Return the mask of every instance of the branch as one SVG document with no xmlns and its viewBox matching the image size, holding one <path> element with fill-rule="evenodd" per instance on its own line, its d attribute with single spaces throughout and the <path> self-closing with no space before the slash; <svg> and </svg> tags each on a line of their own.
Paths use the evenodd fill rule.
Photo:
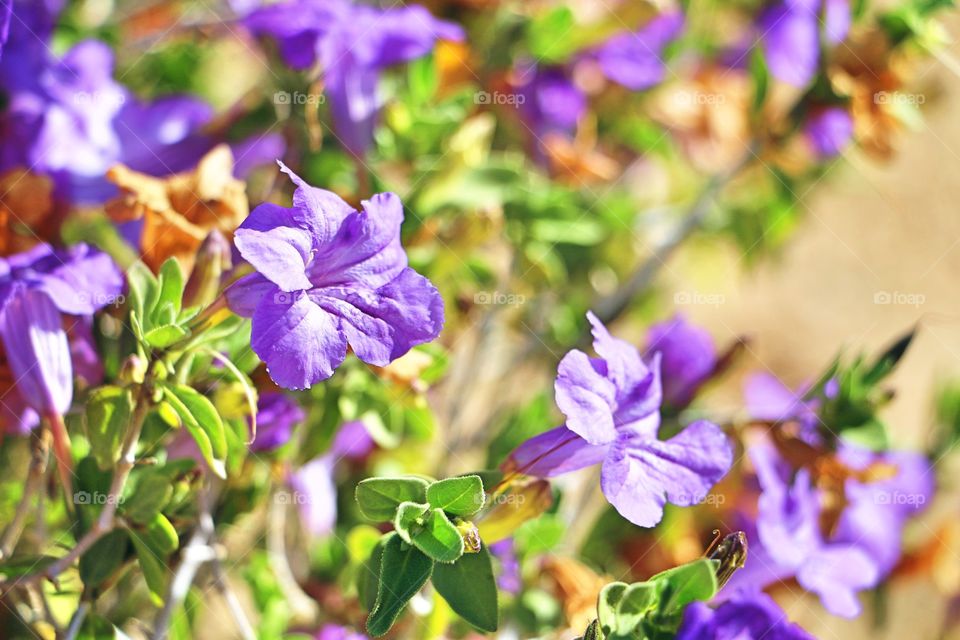
<svg viewBox="0 0 960 640">
<path fill-rule="evenodd" d="M 37 493 L 42 485 L 46 473 L 52 435 L 49 429 L 43 428 L 39 436 L 32 440 L 32 456 L 22 496 L 12 520 L 0 539 L 0 561 L 10 556 L 17 544 L 25 526 L 33 495 Z"/>
<path fill-rule="evenodd" d="M 756 155 L 754 149 L 755 145 L 751 145 L 744 157 L 737 165 L 726 172 L 711 178 L 668 239 L 655 249 L 651 256 L 639 265 L 623 285 L 615 292 L 595 305 L 597 317 L 606 325 L 616 319 L 624 312 L 635 297 L 649 286 L 660 269 L 677 248 L 695 231 L 702 225 L 716 196 Z"/>
</svg>

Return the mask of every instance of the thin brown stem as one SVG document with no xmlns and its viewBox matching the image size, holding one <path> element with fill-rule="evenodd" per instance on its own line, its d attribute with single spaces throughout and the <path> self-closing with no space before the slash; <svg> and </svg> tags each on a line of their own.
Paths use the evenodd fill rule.
<svg viewBox="0 0 960 640">
<path fill-rule="evenodd" d="M 44 428 L 33 437 L 31 460 L 22 496 L 12 520 L 5 530 L 0 541 L 0 560 L 7 558 L 12 554 L 23 531 L 29 514 L 33 496 L 38 493 L 43 484 L 47 469 L 52 437 L 51 430 Z"/>
</svg>

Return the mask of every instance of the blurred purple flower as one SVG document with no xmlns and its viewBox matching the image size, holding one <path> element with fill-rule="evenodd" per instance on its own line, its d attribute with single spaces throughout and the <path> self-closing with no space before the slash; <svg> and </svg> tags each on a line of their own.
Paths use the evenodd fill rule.
<svg viewBox="0 0 960 640">
<path fill-rule="evenodd" d="M 661 374 L 664 403 L 676 408 L 683 408 L 689 403 L 702 384 L 711 376 L 717 365 L 717 354 L 715 345 L 709 333 L 703 329 L 687 322 L 684 317 L 677 315 L 673 319 L 652 326 L 648 333 L 646 354 L 660 353 L 661 359 Z"/>
<path fill-rule="evenodd" d="M 852 140 L 854 132 L 854 125 L 852 117 L 846 109 L 839 107 L 830 107 L 817 110 L 808 118 L 804 126 L 805 133 L 808 138 L 815 153 L 821 158 L 828 158 L 838 155 Z"/>
<path fill-rule="evenodd" d="M 15 414 L 28 407 L 40 415 L 62 415 L 69 409 L 73 393 L 73 370 L 70 344 L 61 315 L 88 316 L 116 300 L 123 290 L 123 276 L 107 255 L 81 244 L 67 249 L 55 250 L 48 245 L 42 244 L 26 252 L 0 259 L 0 334 L 17 393 L 7 406 L 7 412 Z M 96 376 L 83 346 L 79 344 L 83 376 Z M 21 413 L 21 419 L 14 421 L 14 427 L 33 424 L 36 420 Z M 82 326 L 74 343 L 82 343 L 85 338 Z"/>
<path fill-rule="evenodd" d="M 817 414 L 817 409 L 820 403 L 815 399 L 806 399 L 807 387 L 802 387 L 796 391 L 791 390 L 772 374 L 760 373 L 748 377 L 744 390 L 746 407 L 750 418 L 763 421 L 773 422 L 796 421 L 799 426 L 798 434 L 801 439 L 814 446 L 822 444 L 822 438 L 820 434 L 820 420 Z M 827 384 L 825 391 L 828 396 L 836 393 L 835 385 L 832 381 Z"/>
<path fill-rule="evenodd" d="M 591 358 L 579 350 L 569 351 L 560 363 L 555 387 L 557 404 L 567 419 L 565 425 L 530 439 L 514 450 L 506 464 L 526 474 L 549 477 L 602 462 L 601 487 L 605 496 L 622 516 L 640 526 L 651 527 L 661 520 L 665 502 L 686 506 L 702 501 L 715 483 L 726 474 L 732 462 L 732 450 L 722 430 L 712 423 L 702 420 L 694 422 L 669 440 L 658 440 L 661 397 L 658 354 L 647 365 L 633 346 L 612 336 L 592 313 L 587 314 L 593 327 L 594 347 L 600 358 Z"/>
<path fill-rule="evenodd" d="M 683 32 L 685 18 L 680 11 L 669 11 L 657 16 L 637 31 L 632 33 L 625 33 L 612 37 L 599 47 L 588 53 L 585 57 L 596 61 L 607 78 L 631 90 L 640 90 L 652 87 L 662 81 L 666 73 L 667 67 L 662 57 L 665 48 Z"/>
<path fill-rule="evenodd" d="M 519 593 L 522 587 L 519 562 L 514 549 L 515 544 L 513 538 L 509 537 L 490 545 L 489 550 L 500 562 L 500 571 L 497 577 L 497 586 L 502 591 L 513 594 Z"/>
<path fill-rule="evenodd" d="M 266 364 L 271 377 L 282 387 L 300 390 L 331 376 L 344 359 L 349 345 L 362 361 L 382 367 L 407 352 L 413 346 L 436 338 L 443 325 L 443 300 L 433 285 L 409 266 L 399 238 L 404 209 L 397 195 L 385 192 L 363 202 L 363 211 L 356 211 L 332 192 L 311 187 L 281 163 L 282 170 L 297 184 L 291 209 L 268 203 L 258 206 L 235 232 L 235 243 L 242 255 L 258 271 L 232 284 L 226 293 L 232 310 L 253 320 L 251 347 Z"/>
<path fill-rule="evenodd" d="M 359 459 L 364 457 L 374 448 L 374 444 L 362 422 L 354 421 L 342 425 L 328 452 L 309 461 L 291 473 L 288 482 L 293 493 L 294 501 L 300 512 L 306 530 L 313 536 L 323 536 L 331 533 L 336 523 L 337 513 L 337 493 L 333 474 L 336 464 L 343 459 Z"/>
<path fill-rule="evenodd" d="M 566 70 L 560 67 L 539 67 L 533 64 L 527 64 L 516 71 L 517 75 L 526 81 L 516 91 L 522 98 L 520 110 L 523 117 L 535 136 L 539 138 L 553 132 L 570 133 L 574 128 L 587 107 L 586 97 L 574 84 L 567 74 Z"/>
<path fill-rule="evenodd" d="M 835 615 L 851 618 L 861 613 L 856 592 L 876 586 L 882 576 L 876 562 L 860 545 L 842 540 L 826 540 L 820 526 L 821 500 L 819 491 L 813 486 L 809 472 L 806 468 L 794 472 L 770 444 L 763 442 L 750 447 L 748 453 L 756 471 L 762 492 L 759 501 L 755 535 L 749 536 L 753 543 L 744 568 L 735 573 L 728 585 L 728 589 L 744 586 L 759 588 L 793 577 L 803 587 L 819 596 L 824 607 Z"/>
<path fill-rule="evenodd" d="M 256 438 L 249 448 L 253 452 L 264 452 L 272 450 L 285 444 L 290 438 L 294 427 L 305 419 L 305 413 L 293 398 L 282 392 L 267 392 L 260 395 L 257 408 L 257 431 Z"/>
<path fill-rule="evenodd" d="M 282 57 L 294 69 L 305 69 L 319 62 L 322 67 L 325 91 L 330 103 L 335 131 L 343 146 L 355 156 L 362 157 L 371 143 L 381 101 L 377 91 L 381 71 L 387 67 L 415 59 L 428 54 L 438 39 L 462 40 L 463 33 L 459 25 L 436 19 L 422 6 L 414 5 L 384 9 L 354 3 L 349 0 L 290 0 L 260 8 L 244 18 L 244 23 L 254 34 L 270 36 L 276 40 Z"/>
<path fill-rule="evenodd" d="M 846 443 L 841 443 L 839 458 L 852 469 L 863 470 L 872 465 L 889 465 L 895 469 L 894 476 L 872 482 L 861 482 L 854 478 L 848 478 L 844 486 L 847 502 L 832 538 L 835 542 L 854 544 L 864 549 L 878 566 L 882 576 L 886 576 L 900 559 L 902 533 L 907 520 L 916 515 L 930 503 L 934 493 L 934 470 L 926 456 L 914 452 L 892 451 L 878 453 Z"/>
<path fill-rule="evenodd" d="M 314 636 L 315 640 L 367 640 L 367 636 L 344 626 L 333 624 L 326 624 Z"/>
<path fill-rule="evenodd" d="M 703 602 L 693 602 L 684 609 L 683 621 L 676 636 L 678 640 L 814 640 L 812 636 L 795 624 L 790 623 L 782 609 L 767 595 L 758 591 L 741 591 L 714 608 Z"/>
<path fill-rule="evenodd" d="M 758 27 L 766 61 L 772 75 L 783 82 L 799 87 L 808 84 L 816 74 L 820 60 L 820 35 L 822 26 L 827 44 L 837 44 L 845 38 L 851 23 L 851 13 L 849 0 L 779 0 L 764 10 L 759 19 Z"/>
</svg>

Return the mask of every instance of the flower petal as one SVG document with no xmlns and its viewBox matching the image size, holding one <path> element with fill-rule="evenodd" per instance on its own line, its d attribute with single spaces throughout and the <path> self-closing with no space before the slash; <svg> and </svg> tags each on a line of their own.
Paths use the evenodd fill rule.
<svg viewBox="0 0 960 640">
<path fill-rule="evenodd" d="M 314 245 L 322 245 L 332 240 L 346 217 L 354 212 L 353 208 L 333 192 L 311 186 L 281 162 L 277 161 L 281 171 L 289 176 L 297 187 L 293 196 L 293 209 L 287 211 L 296 226 L 309 230 L 314 239 Z"/>
<path fill-rule="evenodd" d="M 279 288 L 273 283 L 258 273 L 253 273 L 238 279 L 226 289 L 225 294 L 229 308 L 235 313 L 244 317 L 252 317 L 256 308 L 261 300 L 268 295 L 274 295 L 280 292 Z"/>
<path fill-rule="evenodd" d="M 592 445 L 565 426 L 561 426 L 529 439 L 516 448 L 502 466 L 506 472 L 514 471 L 528 475 L 542 477 L 551 477 L 597 464 L 603 461 L 609 447 L 605 445 Z"/>
<path fill-rule="evenodd" d="M 797 580 L 801 586 L 819 596 L 824 607 L 832 614 L 847 618 L 856 617 L 862 611 L 855 592 L 876 586 L 880 576 L 876 564 L 860 548 L 843 545 L 832 545 L 816 551 L 800 568 L 797 574 Z"/>
<path fill-rule="evenodd" d="M 309 230 L 290 226 L 292 219 L 289 209 L 268 202 L 255 208 L 235 232 L 234 242 L 243 257 L 263 275 L 285 292 L 309 289 L 312 285 L 306 275 L 306 268 L 312 253 L 313 243 Z"/>
<path fill-rule="evenodd" d="M 638 526 L 652 527 L 662 519 L 664 504 L 668 501 L 674 504 L 688 506 L 702 501 L 716 482 L 725 475 L 732 463 L 733 452 L 722 430 L 710 422 L 702 420 L 693 423 L 667 442 L 643 436 L 629 436 L 616 441 L 602 467 L 601 484 L 604 494 L 620 514 Z"/>
<path fill-rule="evenodd" d="M 566 417 L 566 426 L 592 444 L 607 444 L 613 441 L 617 434 L 613 411 L 616 406 L 615 400 L 617 390 L 613 382 L 604 375 L 605 371 L 603 361 L 592 360 L 580 350 L 570 350 L 560 362 L 555 383 L 555 396 L 557 405 Z"/>
<path fill-rule="evenodd" d="M 252 330 L 251 347 L 266 365 L 271 378 L 280 386 L 290 389 L 304 389 L 332 375 L 336 367 L 342 363 L 346 355 L 347 341 L 339 329 L 337 319 L 313 303 L 303 291 L 266 296 L 261 300 L 252 317 Z"/>
<path fill-rule="evenodd" d="M 20 394 L 26 403 L 41 414 L 53 411 L 62 415 L 69 409 L 73 394 L 72 367 L 67 336 L 62 326 L 61 314 L 48 295 L 42 291 L 18 287 L 7 302 L 0 317 L 0 330 L 10 367 Z"/>
</svg>

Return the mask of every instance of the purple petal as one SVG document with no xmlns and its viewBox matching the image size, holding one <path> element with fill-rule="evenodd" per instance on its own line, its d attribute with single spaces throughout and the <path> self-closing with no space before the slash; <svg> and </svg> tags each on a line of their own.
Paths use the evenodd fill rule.
<svg viewBox="0 0 960 640">
<path fill-rule="evenodd" d="M 612 38 L 599 48 L 593 54 L 606 77 L 632 90 L 640 90 L 651 87 L 662 80 L 666 71 L 666 65 L 662 59 L 663 51 L 667 44 L 677 37 L 683 29 L 684 17 L 680 12 L 669 12 L 655 18 L 636 33 L 625 33 Z"/>
<path fill-rule="evenodd" d="M 13 270 L 13 277 L 45 291 L 61 312 L 76 315 L 89 315 L 102 308 L 117 301 L 124 288 L 123 275 L 109 256 L 84 244 L 80 244 L 63 250 L 55 250 L 46 245 L 39 245 L 30 251 L 7 258 Z"/>
<path fill-rule="evenodd" d="M 335 437 L 330 449 L 331 454 L 340 458 L 359 459 L 369 454 L 376 446 L 368 431 L 362 421 L 352 421 L 342 424 Z"/>
<path fill-rule="evenodd" d="M 792 2 L 785 0 L 768 8 L 760 17 L 759 25 L 767 64 L 773 76 L 784 82 L 798 87 L 807 85 L 816 73 L 819 60 L 819 40 L 817 10 L 815 6 L 809 7 L 810 2 Z"/>
<path fill-rule="evenodd" d="M 613 382 L 605 377 L 602 361 L 591 360 L 586 354 L 578 350 L 572 350 L 566 354 L 559 364 L 555 387 L 556 403 L 565 416 L 567 428 L 581 436 L 588 442 L 595 445 L 608 444 L 616 438 L 617 432 L 613 413 L 617 390 Z"/>
<path fill-rule="evenodd" d="M 316 289 L 309 296 L 319 305 L 340 318 L 339 326 L 357 355 L 362 361 L 382 367 L 407 352 L 411 347 L 432 340 L 438 336 L 443 326 L 444 318 L 443 300 L 436 288 L 427 279 L 408 267 L 391 282 L 375 291 L 347 287 Z"/>
<path fill-rule="evenodd" d="M 357 64 L 349 53 L 325 74 L 325 90 L 328 97 L 336 136 L 341 144 L 355 157 L 362 158 L 373 140 L 377 114 L 380 107 L 380 100 L 378 91 L 379 81 L 379 70 L 374 67 L 367 67 Z"/>
<path fill-rule="evenodd" d="M 312 257 L 313 241 L 308 230 L 287 225 L 291 220 L 288 209 L 266 202 L 255 208 L 235 232 L 234 242 L 243 257 L 263 275 L 283 291 L 294 291 L 310 289 L 312 285 L 306 274 L 307 263 Z"/>
<path fill-rule="evenodd" d="M 347 216 L 354 213 L 354 209 L 333 192 L 311 186 L 281 162 L 277 161 L 281 171 L 289 176 L 297 187 L 293 196 L 293 207 L 288 214 L 293 222 L 291 226 L 295 226 L 309 230 L 317 245 L 324 245 L 332 241 Z"/>
<path fill-rule="evenodd" d="M 337 516 L 336 489 L 333 479 L 333 461 L 328 454 L 308 462 L 292 473 L 289 482 L 292 492 L 293 502 L 297 505 L 306 530 L 313 536 L 322 536 L 330 534 L 333 530 Z"/>
<path fill-rule="evenodd" d="M 252 317 L 252 329 L 251 348 L 265 363 L 272 379 L 280 386 L 290 389 L 304 389 L 332 375 L 335 368 L 341 364 L 346 355 L 347 343 L 338 326 L 337 319 L 313 303 L 305 292 L 282 293 L 278 292 L 274 295 L 267 295 L 259 303 Z"/>
<path fill-rule="evenodd" d="M 856 596 L 857 591 L 875 586 L 879 579 L 879 572 L 875 563 L 859 547 L 834 545 L 815 552 L 800 568 L 797 574 L 797 581 L 806 589 L 817 594 L 825 608 L 832 614 L 848 618 L 856 617 L 860 612 L 861 608 Z"/>
<path fill-rule="evenodd" d="M 603 461 L 609 449 L 608 445 L 592 445 L 565 426 L 561 426 L 529 439 L 516 448 L 502 466 L 509 471 L 513 470 L 528 475 L 542 477 L 551 477 L 597 464 Z"/>
<path fill-rule="evenodd" d="M 602 467 L 601 485 L 605 496 L 621 515 L 639 526 L 652 527 L 662 519 L 664 505 L 667 501 L 682 506 L 688 506 L 702 501 L 716 482 L 726 474 L 732 464 L 733 452 L 722 430 L 714 424 L 702 420 L 693 423 L 668 441 L 662 441 L 647 437 L 625 437 L 616 441 Z"/>
<path fill-rule="evenodd" d="M 62 326 L 61 314 L 48 295 L 40 291 L 18 287 L 6 302 L 0 317 L 0 332 L 17 388 L 26 403 L 41 414 L 55 412 L 62 415 L 69 409 L 73 394 L 72 369 L 68 340 Z"/>
<path fill-rule="evenodd" d="M 305 411 L 287 394 L 276 392 L 268 392 L 260 395 L 257 408 L 257 432 L 255 440 L 250 447 L 251 451 L 260 452 L 272 450 L 286 443 L 289 439 L 294 427 L 305 419 Z"/>
<path fill-rule="evenodd" d="M 717 353 L 711 335 L 703 329 L 687 322 L 683 317 L 678 315 L 668 321 L 652 326 L 648 333 L 646 354 L 660 353 L 662 360 L 661 374 L 663 382 L 663 392 L 664 400 L 674 407 L 683 407 L 689 404 L 697 390 L 712 374 L 717 364 Z"/>
<path fill-rule="evenodd" d="M 229 308 L 235 313 L 244 317 L 252 317 L 258 304 L 265 296 L 274 295 L 280 292 L 279 288 L 274 284 L 258 273 L 253 273 L 239 279 L 227 288 L 225 292 Z"/>
<path fill-rule="evenodd" d="M 407 266 L 407 259 L 400 242 L 400 229 L 403 219 L 403 205 L 394 193 L 382 193 L 362 202 L 363 209 L 346 216 L 333 239 L 326 245 L 319 247 L 309 270 L 309 277 L 315 287 L 330 286 L 360 283 L 369 288 L 378 288 L 395 280 Z"/>
</svg>

